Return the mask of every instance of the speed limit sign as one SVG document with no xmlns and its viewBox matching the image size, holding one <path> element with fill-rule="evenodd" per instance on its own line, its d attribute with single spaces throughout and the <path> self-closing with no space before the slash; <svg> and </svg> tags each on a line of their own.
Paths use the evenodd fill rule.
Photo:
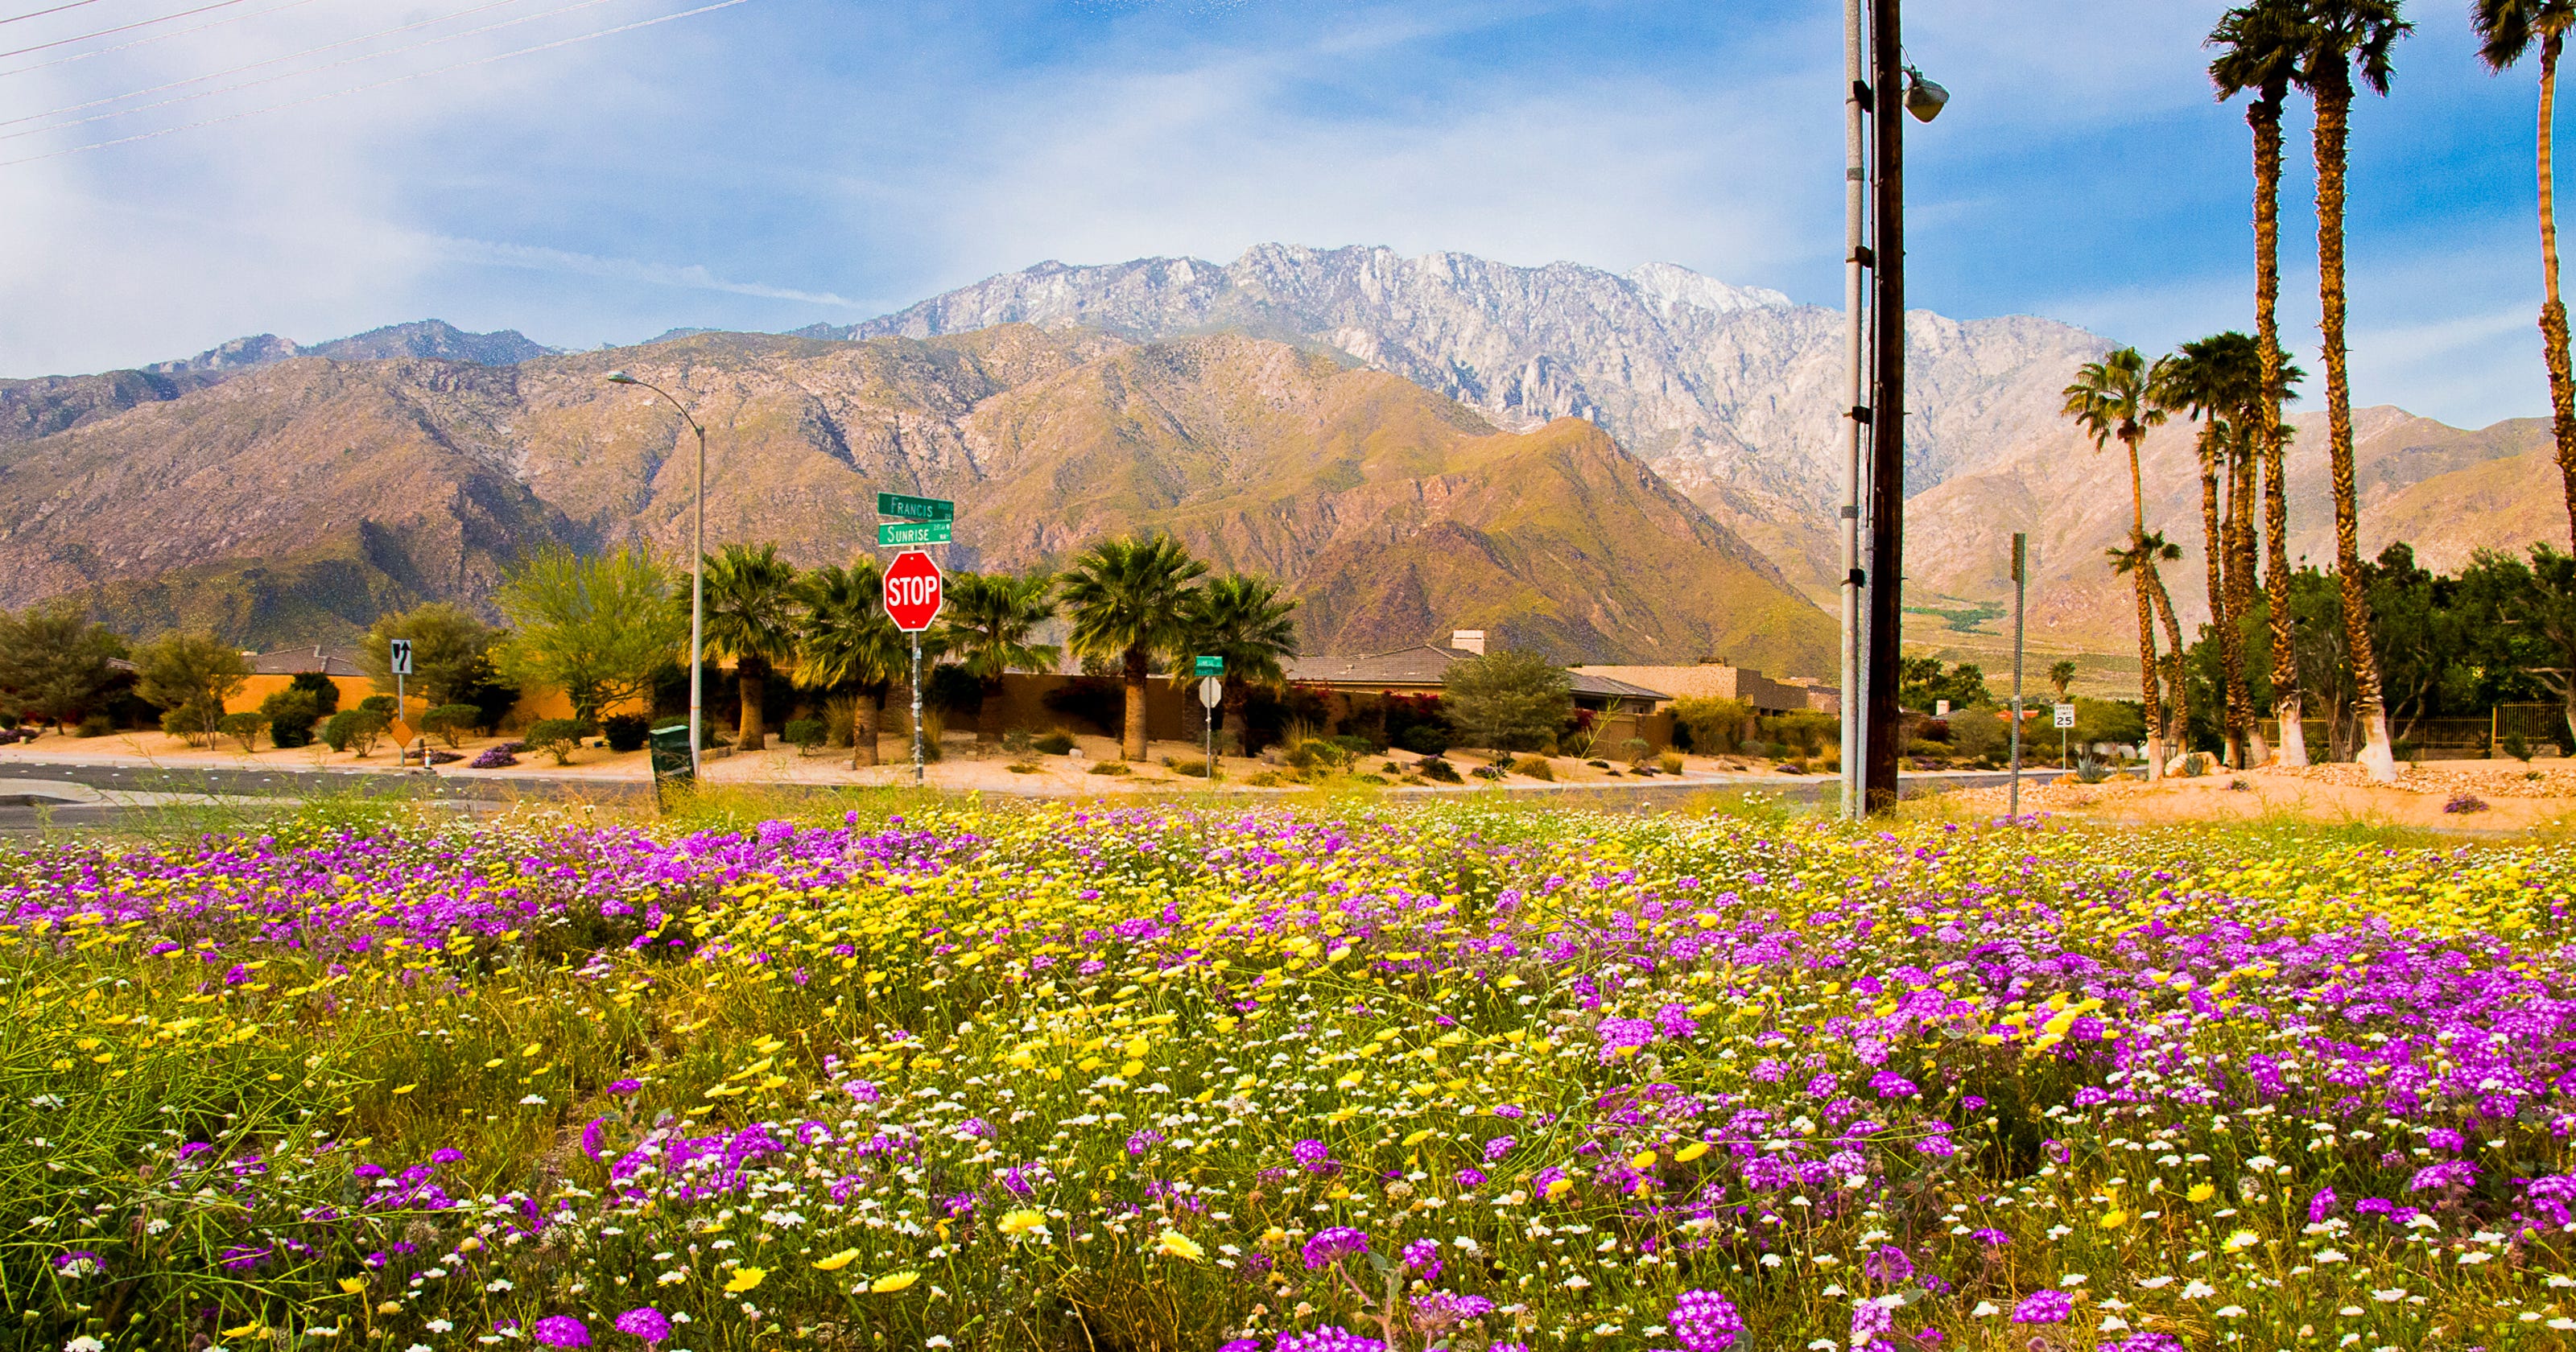
<svg viewBox="0 0 2576 1352">
<path fill-rule="evenodd" d="M 2071 703 L 2057 703 L 2053 709 L 2053 727 L 2059 729 L 2070 729 L 2075 726 L 2076 716 L 2076 706 Z"/>
</svg>

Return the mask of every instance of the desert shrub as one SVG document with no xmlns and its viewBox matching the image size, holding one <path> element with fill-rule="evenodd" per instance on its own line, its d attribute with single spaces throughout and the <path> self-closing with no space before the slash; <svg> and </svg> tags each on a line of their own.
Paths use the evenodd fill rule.
<svg viewBox="0 0 2576 1352">
<path fill-rule="evenodd" d="M 1096 762 L 1089 767 L 1088 773 L 1095 775 L 1110 776 L 1124 776 L 1131 773 L 1130 767 L 1125 762 L 1112 760 Z"/>
<path fill-rule="evenodd" d="M 2085 784 L 2098 784 L 2109 781 L 2112 771 L 2107 763 L 2089 754 L 2081 754 L 2076 757 L 2073 773 L 2078 782 Z"/>
<path fill-rule="evenodd" d="M 312 726 L 323 714 L 320 699 L 309 689 L 292 684 L 287 688 L 274 692 L 265 698 L 258 710 L 268 720 L 272 745 L 282 749 L 309 746 L 314 739 Z"/>
<path fill-rule="evenodd" d="M 1532 750 L 1548 743 L 1571 714 L 1570 677 L 1564 669 L 1529 651 L 1500 649 L 1451 665 L 1443 674 L 1443 709 L 1465 740 L 1497 749 Z"/>
<path fill-rule="evenodd" d="M 94 738 L 110 735 L 114 730 L 114 723 L 110 715 L 103 713 L 90 713 L 82 718 L 77 727 L 76 736 L 82 738 Z"/>
<path fill-rule="evenodd" d="M 1302 774 L 1327 773 L 1350 765 L 1355 757 L 1351 749 L 1333 740 L 1308 736 L 1292 744 L 1283 756 L 1283 762 L 1289 768 Z"/>
<path fill-rule="evenodd" d="M 1076 741 L 1072 735 L 1059 729 L 1033 738 L 1030 743 L 1030 748 L 1040 755 L 1069 755 L 1076 749 Z"/>
<path fill-rule="evenodd" d="M 464 703 L 434 706 L 421 716 L 419 725 L 422 732 L 440 737 L 451 748 L 458 746 L 463 734 L 481 725 L 482 712 L 478 706 Z"/>
<path fill-rule="evenodd" d="M 2505 755 L 2527 764 L 2532 759 L 2533 751 L 2528 741 L 2521 732 L 2517 731 L 2506 734 L 2502 740 L 2501 747 Z"/>
<path fill-rule="evenodd" d="M 205 706 L 191 702 L 181 704 L 164 712 L 160 719 L 161 730 L 166 734 L 181 738 L 190 746 L 209 745 L 209 724 L 219 717 Z"/>
<path fill-rule="evenodd" d="M 1658 766 L 1664 774 L 1679 775 L 1684 771 L 1684 759 L 1680 754 L 1673 752 L 1665 752 L 1658 759 Z"/>
<path fill-rule="evenodd" d="M 1263 770 L 1250 775 L 1245 781 L 1248 786 L 1267 788 L 1280 786 L 1286 781 L 1275 771 Z"/>
<path fill-rule="evenodd" d="M 2461 793 L 2455 795 L 2446 802 L 2443 812 L 2455 814 L 2469 814 L 2489 811 L 2489 805 L 2472 794 Z"/>
<path fill-rule="evenodd" d="M 375 694 L 363 698 L 357 707 L 362 710 L 372 711 L 377 713 L 389 723 L 397 716 L 397 704 L 394 696 L 383 694 Z"/>
<path fill-rule="evenodd" d="M 494 769 L 515 766 L 518 762 L 515 752 L 524 748 L 523 743 L 512 742 L 495 745 L 478 754 L 467 766 L 471 769 Z"/>
<path fill-rule="evenodd" d="M 1423 759 L 1414 766 L 1415 770 L 1426 779 L 1436 782 L 1454 784 L 1463 782 L 1455 767 L 1446 760 L 1436 756 Z"/>
<path fill-rule="evenodd" d="M 545 719 L 532 724 L 523 739 L 527 749 L 551 754 L 558 766 L 570 764 L 572 752 L 579 748 L 584 734 L 583 724 L 578 719 Z"/>
<path fill-rule="evenodd" d="M 1619 746 L 1624 760 L 1632 765 L 1642 763 L 1648 759 L 1652 747 L 1644 738 L 1632 736 L 1623 740 Z"/>
<path fill-rule="evenodd" d="M 1705 755 L 1728 753 L 1741 749 L 1744 741 L 1754 735 L 1756 716 L 1750 704 L 1740 699 L 1694 697 L 1677 700 L 1672 710 L 1678 732 L 1684 735 L 1691 749 Z"/>
<path fill-rule="evenodd" d="M 823 720 L 807 718 L 790 720 L 780 732 L 781 739 L 798 748 L 800 756 L 809 756 L 815 748 L 822 745 L 826 738 L 826 729 Z"/>
<path fill-rule="evenodd" d="M 925 705 L 950 717 L 971 721 L 980 714 L 986 697 L 983 682 L 960 666 L 943 663 L 933 668 L 925 678 L 923 692 Z M 1123 717 L 1123 691 L 1121 713 Z"/>
<path fill-rule="evenodd" d="M 649 737 L 651 721 L 639 715 L 615 715 L 602 720 L 601 729 L 610 750 L 616 752 L 630 752 L 643 749 Z"/>
<path fill-rule="evenodd" d="M 253 752 L 259 735 L 267 721 L 257 712 L 240 712 L 224 715 L 217 723 L 219 733 L 237 742 L 244 753 Z"/>
<path fill-rule="evenodd" d="M 1028 774 L 1040 772 L 1041 767 L 1031 761 L 1022 760 L 1009 763 L 1005 768 L 1010 772 L 1016 774 Z"/>
<path fill-rule="evenodd" d="M 1166 764 L 1176 773 L 1187 777 L 1204 778 L 1208 777 L 1209 771 L 1208 761 L 1194 758 L 1167 759 Z"/>
<path fill-rule="evenodd" d="M 1510 771 L 1531 778 L 1553 782 L 1554 776 L 1551 763 L 1546 758 L 1535 756 L 1522 756 L 1512 761 L 1509 766 Z"/>
<path fill-rule="evenodd" d="M 1953 755 L 1968 759 L 1999 759 L 2009 755 L 2010 727 L 1995 711 L 1981 708 L 1954 712 L 1948 723 L 1949 735 L 1948 740 Z"/>
<path fill-rule="evenodd" d="M 322 739 L 334 752 L 350 752 L 360 758 L 368 756 L 387 730 L 388 718 L 376 710 L 362 706 L 333 713 L 323 725 Z"/>
<path fill-rule="evenodd" d="M 1004 732 L 1001 745 L 1005 752 L 1017 758 L 1025 759 L 1032 749 L 1034 741 L 1033 735 L 1027 729 L 1013 728 Z"/>
</svg>

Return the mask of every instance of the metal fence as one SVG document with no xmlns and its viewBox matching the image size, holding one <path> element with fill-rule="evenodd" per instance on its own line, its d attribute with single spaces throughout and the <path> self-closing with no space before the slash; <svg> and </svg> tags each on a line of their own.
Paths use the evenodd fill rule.
<svg viewBox="0 0 2576 1352">
<path fill-rule="evenodd" d="M 2500 704 L 2481 716 L 2423 718 L 2401 728 L 2391 723 L 2399 759 L 2471 759 L 2501 757 L 2516 736 L 2534 753 L 2555 752 L 2569 734 L 2565 710 L 2556 703 Z M 2309 718 L 2304 724 L 2312 761 L 2326 758 L 2330 733 L 2321 719 Z M 2276 719 L 2264 719 L 2260 724 L 2268 743 L 2279 744 L 2279 725 Z"/>
</svg>

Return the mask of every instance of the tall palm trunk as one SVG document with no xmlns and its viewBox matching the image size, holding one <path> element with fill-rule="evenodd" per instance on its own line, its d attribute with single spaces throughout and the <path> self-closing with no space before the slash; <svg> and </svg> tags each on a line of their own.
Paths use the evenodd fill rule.
<svg viewBox="0 0 2576 1352">
<path fill-rule="evenodd" d="M 2253 505 L 2256 494 L 2257 462 L 2252 446 L 2240 440 L 2232 455 L 2228 501 L 2229 540 L 2227 590 L 2231 630 L 2237 635 L 2238 655 L 2230 696 L 2243 741 L 2246 766 L 2263 765 L 2269 758 L 2269 749 L 2262 734 L 2251 696 L 2249 670 L 2251 661 L 2242 620 L 2250 613 L 2255 585 L 2255 543 Z"/>
<path fill-rule="evenodd" d="M 1125 705 L 1121 755 L 1128 762 L 1143 762 L 1147 757 L 1147 695 L 1150 672 L 1149 654 L 1141 647 L 1130 647 L 1124 654 Z"/>
<path fill-rule="evenodd" d="M 2218 480 L 2226 450 L 2213 433 L 2204 437 L 2201 461 L 2205 548 L 2205 568 L 2211 621 L 2219 638 L 2228 696 L 2223 706 L 2225 714 L 2222 759 L 2230 768 L 2241 768 L 2239 710 L 2232 695 L 2241 672 L 2237 641 L 2229 611 L 2224 563 L 2232 542 L 2222 524 Z"/>
<path fill-rule="evenodd" d="M 2141 668 L 2141 694 L 2147 752 L 2147 776 L 2151 781 L 2160 778 L 2163 772 L 2164 755 L 2162 706 L 2159 696 L 2159 676 L 2155 645 L 2153 599 L 2142 567 L 2133 576 L 2136 592 Z M 2143 554 L 2143 546 L 2133 536 L 2133 549 Z"/>
<path fill-rule="evenodd" d="M 1000 677 L 986 677 L 979 680 L 981 698 L 978 708 L 976 735 L 976 749 L 980 755 L 1000 741 L 1004 721 L 1001 697 L 1004 685 Z"/>
<path fill-rule="evenodd" d="M 2360 567 L 2352 426 L 2345 341 L 2344 217 L 2350 89 L 2339 82 L 2322 82 L 2316 96 L 2315 144 L 2321 315 L 2330 436 L 2329 450 L 2336 519 L 2338 580 L 2356 693 L 2354 712 L 2365 742 L 2357 758 L 2375 780 L 2394 781 L 2395 769 L 2385 712 L 2381 676 L 2370 628 L 2370 609 Z"/>
<path fill-rule="evenodd" d="M 863 693 L 857 703 L 853 723 L 851 768 L 872 767 L 879 764 L 878 740 L 880 733 L 885 692 L 881 689 L 873 692 Z"/>
<path fill-rule="evenodd" d="M 2188 697 L 2185 679 L 2185 654 L 2179 626 L 2169 594 L 2151 555 L 2142 557 L 2142 567 L 2165 634 L 2168 650 L 2163 659 L 2168 693 L 2164 744 L 2169 754 L 2181 754 L 2188 749 Z"/>
<path fill-rule="evenodd" d="M 737 674 L 740 709 L 737 750 L 746 752 L 762 750 L 765 745 L 765 730 L 763 708 L 767 664 L 755 658 L 746 657 L 738 660 Z"/>
<path fill-rule="evenodd" d="M 2544 355 L 2549 380 L 2555 443 L 2571 525 L 2571 540 L 2576 540 L 2576 377 L 2571 376 L 2569 327 L 2566 309 L 2561 300 L 2554 224 L 2553 145 L 2554 78 L 2563 38 L 2554 30 L 2542 37 L 2537 146 L 2538 208 L 2542 252 L 2545 298 L 2539 321 L 2544 340 Z"/>
<path fill-rule="evenodd" d="M 2151 584 L 2146 572 L 2143 515 L 2143 494 L 2140 444 L 2144 431 L 2124 431 L 2122 439 L 2130 460 L 2133 496 L 2133 523 L 2132 546 L 2140 566 L 2135 578 L 2139 611 L 2143 710 L 2148 746 L 2148 779 L 2161 778 L 2168 744 L 2164 734 L 2168 723 L 2162 716 L 2163 704 L 2158 695 L 2159 673 L 2154 637 L 2154 617 Z"/>
<path fill-rule="evenodd" d="M 2281 350 L 2278 340 L 2278 201 L 2283 155 L 2280 101 L 2262 98 L 2249 107 L 2248 120 L 2253 130 L 2255 179 L 2256 319 L 2263 394 L 2257 444 L 2264 477 L 2265 590 L 2267 595 L 2273 699 L 2279 726 L 2279 762 L 2288 768 L 2307 765 L 2290 598 L 2290 567 L 2286 545 L 2288 521 L 2280 408 Z"/>
</svg>

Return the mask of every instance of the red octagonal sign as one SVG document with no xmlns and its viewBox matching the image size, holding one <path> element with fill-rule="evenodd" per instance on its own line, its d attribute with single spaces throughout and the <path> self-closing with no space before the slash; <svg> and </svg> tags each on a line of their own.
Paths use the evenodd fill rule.
<svg viewBox="0 0 2576 1352">
<path fill-rule="evenodd" d="M 909 550 L 898 555 L 886 568 L 883 587 L 885 611 L 899 630 L 910 634 L 926 630 L 940 613 L 944 603 L 944 578 L 936 563 L 923 551 Z"/>
</svg>

